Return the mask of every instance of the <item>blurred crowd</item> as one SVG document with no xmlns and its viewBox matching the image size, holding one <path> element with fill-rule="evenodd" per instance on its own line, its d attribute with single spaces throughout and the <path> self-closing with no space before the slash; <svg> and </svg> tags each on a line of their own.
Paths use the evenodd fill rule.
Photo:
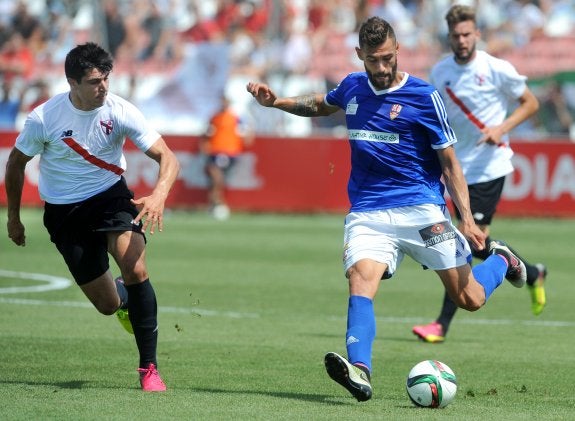
<svg viewBox="0 0 575 421">
<path fill-rule="evenodd" d="M 116 62 L 112 83 L 113 91 L 143 106 L 161 132 L 197 134 L 207 122 L 210 110 L 218 109 L 217 101 L 225 94 L 239 113 L 251 121 L 257 133 L 282 135 L 338 134 L 343 123 L 336 118 L 324 120 L 300 119 L 256 107 L 244 88 L 248 80 L 265 80 L 282 96 L 332 88 L 348 72 L 363 68 L 354 53 L 358 26 L 370 15 L 381 15 L 395 27 L 402 50 L 399 68 L 426 79 L 428 69 L 447 51 L 445 13 L 454 1 L 448 0 L 42 0 L 0 0 L 0 75 L 2 83 L 0 109 L 0 129 L 18 129 L 28 111 L 51 95 L 67 89 L 62 67 L 66 53 L 77 44 L 90 40 L 100 43 L 114 55 Z M 519 136 L 533 139 L 555 136 L 575 136 L 575 77 L 568 74 L 575 71 L 575 54 L 571 53 L 575 35 L 575 0 L 459 0 L 476 7 L 483 36 L 483 49 L 509 60 L 534 83 L 534 90 L 542 103 L 541 112 L 530 123 L 516 129 Z M 557 47 L 553 57 L 547 45 L 559 45 L 560 39 L 572 48 Z"/>
</svg>

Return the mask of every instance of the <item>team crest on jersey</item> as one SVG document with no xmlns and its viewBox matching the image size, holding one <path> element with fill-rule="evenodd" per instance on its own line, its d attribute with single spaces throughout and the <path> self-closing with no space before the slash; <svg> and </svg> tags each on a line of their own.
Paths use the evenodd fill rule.
<svg viewBox="0 0 575 421">
<path fill-rule="evenodd" d="M 398 116 L 402 109 L 402 106 L 399 104 L 393 104 L 390 111 L 390 117 L 393 121 Z"/>
<path fill-rule="evenodd" d="M 356 114 L 358 109 L 358 105 L 356 97 L 354 96 L 347 105 L 346 108 L 346 114 L 349 115 L 354 115 Z"/>
<path fill-rule="evenodd" d="M 437 223 L 419 230 L 419 232 L 426 247 L 430 247 L 442 242 L 450 240 L 456 238 L 456 234 L 454 229 L 452 225 L 447 222 L 443 222 L 441 223 Z"/>
<path fill-rule="evenodd" d="M 482 86 L 485 82 L 485 76 L 481 74 L 477 74 L 476 73 L 475 78 L 477 85 Z"/>
<path fill-rule="evenodd" d="M 112 133 L 113 129 L 113 120 L 101 120 L 100 122 L 100 126 L 103 131 L 106 135 L 110 135 Z"/>
</svg>

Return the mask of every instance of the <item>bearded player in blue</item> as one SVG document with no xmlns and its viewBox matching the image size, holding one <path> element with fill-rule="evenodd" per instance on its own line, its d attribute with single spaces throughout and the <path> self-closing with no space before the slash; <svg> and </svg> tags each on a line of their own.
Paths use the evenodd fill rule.
<svg viewBox="0 0 575 421">
<path fill-rule="evenodd" d="M 351 73 L 333 90 L 326 95 L 315 94 L 279 99 L 266 84 L 250 82 L 246 88 L 261 105 L 308 117 L 329 115 L 341 109 L 345 111 L 351 151 L 351 172 L 348 185 L 348 192 L 351 208 L 345 220 L 343 261 L 350 292 L 346 336 L 347 359 L 334 352 L 327 353 L 324 360 L 327 372 L 332 379 L 343 386 L 360 402 L 371 399 L 372 346 L 376 331 L 373 302 L 381 280 L 392 276 L 406 254 L 426 268 L 436 272 L 453 300 L 459 307 L 471 311 L 479 310 L 506 276 L 515 287 L 523 287 L 526 279 L 526 270 L 523 262 L 503 243 L 494 241 L 488 245 L 491 255 L 482 263 L 471 268 L 471 247 L 481 250 L 485 248 L 485 236 L 475 224 L 470 209 L 467 185 L 453 147 L 457 140 L 449 124 L 441 97 L 432 85 L 396 69 L 399 46 L 392 27 L 380 17 L 371 17 L 360 26 L 357 54 L 364 64 L 365 72 Z M 452 224 L 444 198 L 445 187 L 462 216 L 459 229 Z"/>
</svg>

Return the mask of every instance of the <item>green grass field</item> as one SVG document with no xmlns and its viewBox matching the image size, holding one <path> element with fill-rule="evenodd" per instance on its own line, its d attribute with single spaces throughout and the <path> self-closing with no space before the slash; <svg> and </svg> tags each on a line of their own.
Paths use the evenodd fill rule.
<svg viewBox="0 0 575 421">
<path fill-rule="evenodd" d="M 148 263 L 159 302 L 159 367 L 169 390 L 162 394 L 145 394 L 138 389 L 136 344 L 113 317 L 98 315 L 75 285 L 60 290 L 7 292 L 10 287 L 48 285 L 43 280 L 17 279 L 8 272 L 0 276 L 0 420 L 252 420 L 570 420 L 575 419 L 575 401 L 571 381 L 575 372 L 575 321 L 573 307 L 575 292 L 573 238 L 575 220 L 498 219 L 492 228 L 496 238 L 505 239 L 530 260 L 548 264 L 547 308 L 538 318 L 531 314 L 528 292 L 505 284 L 497 290 L 486 307 L 475 313 L 459 312 L 445 343 L 432 345 L 418 342 L 410 331 L 413 324 L 431 321 L 438 313 L 443 291 L 435 273 L 423 270 L 407 258 L 393 278 L 382 283 L 375 305 L 378 331 L 374 345 L 373 400 L 360 404 L 326 376 L 322 358 L 328 350 L 345 354 L 344 340 L 348 291 L 341 264 L 343 215 L 302 215 L 234 214 L 228 222 L 218 222 L 201 213 L 172 212 L 167 216 L 164 231 L 148 238 Z M 8 241 L 5 230 L 5 210 L 1 210 L 0 270 L 70 277 L 43 227 L 40 210 L 26 210 L 22 216 L 27 228 L 27 247 L 19 248 Z M 444 410 L 413 408 L 405 392 L 405 377 L 414 364 L 425 359 L 438 359 L 448 364 L 457 374 L 459 387 L 456 400 Z"/>
</svg>

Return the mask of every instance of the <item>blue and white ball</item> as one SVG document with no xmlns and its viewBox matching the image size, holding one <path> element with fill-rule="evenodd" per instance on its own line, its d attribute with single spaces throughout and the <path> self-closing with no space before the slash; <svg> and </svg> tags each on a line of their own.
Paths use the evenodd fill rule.
<svg viewBox="0 0 575 421">
<path fill-rule="evenodd" d="M 439 361 L 433 360 L 425 360 L 415 365 L 408 374 L 406 388 L 409 397 L 415 406 L 419 407 L 438 408 L 442 408 L 450 404 L 454 399 L 456 394 L 457 388 L 456 376 L 449 366 Z"/>
</svg>

